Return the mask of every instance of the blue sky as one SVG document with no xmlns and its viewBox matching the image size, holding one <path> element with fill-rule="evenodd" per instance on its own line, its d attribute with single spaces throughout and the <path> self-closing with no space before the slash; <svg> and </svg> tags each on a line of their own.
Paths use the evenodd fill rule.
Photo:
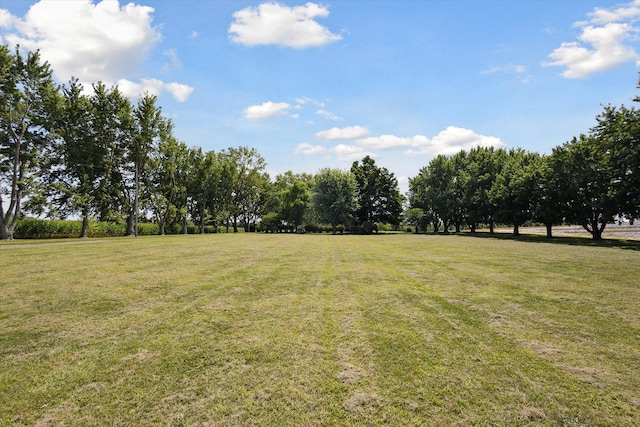
<svg viewBox="0 0 640 427">
<path fill-rule="evenodd" d="M 349 168 L 352 161 L 371 155 L 400 179 L 401 187 L 437 154 L 450 154 L 479 145 L 519 147 L 544 154 L 592 127 L 604 103 L 632 105 L 640 68 L 640 1 L 517 1 L 339 0 L 320 2 L 201 0 L 137 0 L 131 2 L 75 0 L 23 1 L 3 0 L 0 6 L 0 36 L 3 43 L 41 51 L 63 83 L 76 76 L 88 86 L 97 80 L 117 85 L 134 100 L 145 90 L 157 95 L 164 114 L 175 122 L 175 135 L 188 145 L 216 151 L 240 144 L 256 148 L 267 160 L 269 173 L 315 172 L 322 167 Z"/>
</svg>

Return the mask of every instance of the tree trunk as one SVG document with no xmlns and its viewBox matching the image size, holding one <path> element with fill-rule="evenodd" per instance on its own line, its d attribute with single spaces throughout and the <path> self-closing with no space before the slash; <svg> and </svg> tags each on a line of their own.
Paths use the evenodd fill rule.
<svg viewBox="0 0 640 427">
<path fill-rule="evenodd" d="M 494 234 L 494 221 L 491 219 L 489 223 L 490 234 Z"/>
<path fill-rule="evenodd" d="M 159 235 L 165 235 L 165 222 L 162 218 L 158 223 L 159 227 Z"/>
<path fill-rule="evenodd" d="M 477 228 L 476 224 L 471 224 L 470 228 L 470 232 L 472 233 L 476 233 L 476 226 Z"/>
<path fill-rule="evenodd" d="M 520 225 L 516 224 L 514 226 L 513 234 L 514 236 L 518 236 L 520 235 L 519 230 L 519 226 Z"/>
<path fill-rule="evenodd" d="M 127 215 L 126 232 L 126 236 L 132 236 L 135 234 L 134 227 L 134 218 L 132 212 L 133 211 L 130 211 L 128 217 Z"/>
<path fill-rule="evenodd" d="M 88 238 L 89 220 L 89 211 L 88 207 L 84 207 L 82 210 L 82 226 L 81 231 L 80 238 Z"/>
<path fill-rule="evenodd" d="M 6 224 L 5 224 L 3 220 L 0 220 L 0 240 L 13 240 L 13 234 L 11 228 Z"/>
<path fill-rule="evenodd" d="M 545 224 L 546 228 L 546 237 L 548 238 L 552 238 L 552 223 L 547 223 Z"/>
</svg>

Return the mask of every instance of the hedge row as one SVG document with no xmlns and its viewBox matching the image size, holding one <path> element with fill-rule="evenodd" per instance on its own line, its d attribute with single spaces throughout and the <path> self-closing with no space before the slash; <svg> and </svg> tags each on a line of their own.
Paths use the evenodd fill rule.
<svg viewBox="0 0 640 427">
<path fill-rule="evenodd" d="M 39 239 L 62 238 L 77 238 L 81 235 L 82 221 L 56 220 L 30 219 L 23 219 L 18 222 L 13 234 L 14 238 L 19 239 Z M 126 235 L 126 225 L 122 224 L 106 222 L 90 221 L 88 233 L 88 237 L 120 237 Z M 160 232 L 158 225 L 153 223 L 138 223 L 138 235 L 142 236 L 149 235 L 156 235 Z M 166 227 L 165 232 L 168 234 L 181 234 L 183 230 L 178 224 L 173 226 Z M 217 227 L 213 226 L 204 226 L 204 233 L 215 233 L 219 231 Z M 188 226 L 187 229 L 188 234 L 199 234 L 199 228 L 195 226 Z"/>
</svg>

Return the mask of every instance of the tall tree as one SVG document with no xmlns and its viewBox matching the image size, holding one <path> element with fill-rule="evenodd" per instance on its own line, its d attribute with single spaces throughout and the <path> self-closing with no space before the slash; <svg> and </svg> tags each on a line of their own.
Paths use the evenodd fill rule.
<svg viewBox="0 0 640 427">
<path fill-rule="evenodd" d="M 384 223 L 396 225 L 400 223 L 400 219 L 402 211 L 402 197 L 399 190 L 397 180 L 394 175 L 385 168 L 378 167 L 369 155 L 362 159 L 362 164 L 356 161 L 352 165 L 351 170 L 356 182 L 358 208 L 356 212 L 356 217 L 361 224 L 367 224 Z"/>
<path fill-rule="evenodd" d="M 102 221 L 119 222 L 126 219 L 131 209 L 128 203 L 126 180 L 126 161 L 127 149 L 131 146 L 134 121 L 131 102 L 120 92 L 117 86 L 108 88 L 102 83 L 93 84 L 94 95 L 90 97 L 93 126 L 98 145 L 105 148 L 104 174 L 95 197 L 95 207 L 98 218 Z"/>
<path fill-rule="evenodd" d="M 631 219 L 640 218 L 640 112 L 634 108 L 628 108 L 623 105 L 619 107 L 608 105 L 601 114 L 596 117 L 597 125 L 591 130 L 591 134 L 598 142 L 601 148 L 602 155 L 606 157 L 606 166 L 611 172 L 613 180 L 611 189 L 617 206 L 617 214 Z"/>
<path fill-rule="evenodd" d="M 157 149 L 150 155 L 148 181 L 145 186 L 147 205 L 154 215 L 159 227 L 159 234 L 164 236 L 166 226 L 182 221 L 184 233 L 186 225 L 186 204 L 188 185 L 189 159 L 189 150 L 185 143 L 177 140 L 172 134 L 172 126 L 165 126 L 160 133 L 160 139 Z"/>
<path fill-rule="evenodd" d="M 38 52 L 29 53 L 25 59 L 17 47 L 13 56 L 6 45 L 0 45 L 0 239 L 12 239 L 15 227 L 22 214 L 22 204 L 25 199 L 33 195 L 37 182 L 40 161 L 49 141 L 49 118 L 51 107 L 49 101 L 57 94 L 52 79 L 52 72 L 48 63 L 42 63 Z M 5 195 L 9 196 L 5 207 Z"/>
<path fill-rule="evenodd" d="M 162 115 L 161 108 L 157 106 L 157 97 L 145 93 L 138 101 L 137 105 L 134 110 L 134 116 L 135 122 L 131 144 L 129 148 L 129 158 L 133 171 L 133 199 L 131 205 L 131 211 L 129 217 L 127 235 L 133 234 L 137 236 L 138 230 L 138 219 L 140 211 L 140 189 L 141 175 L 147 172 L 148 161 L 150 153 L 157 148 L 157 139 L 163 126 L 166 122 Z"/>
<path fill-rule="evenodd" d="M 323 168 L 314 176 L 314 185 L 312 193 L 312 205 L 316 215 L 320 221 L 330 224 L 335 235 L 338 223 L 349 224 L 352 220 L 357 208 L 357 195 L 356 183 L 352 174 L 338 169 Z"/>
<path fill-rule="evenodd" d="M 533 193 L 534 197 L 534 206 L 533 219 L 543 223 L 546 228 L 546 234 L 548 238 L 552 238 L 552 227 L 561 223 L 565 219 L 566 213 L 566 205 L 565 201 L 571 197 L 566 192 L 568 187 L 565 184 L 569 178 L 566 174 L 565 159 L 555 153 L 552 155 L 542 156 L 538 165 L 536 186 Z"/>
<path fill-rule="evenodd" d="M 504 149 L 496 149 L 492 147 L 477 147 L 470 150 L 467 158 L 466 167 L 463 174 L 461 174 L 462 184 L 464 188 L 463 199 L 464 206 L 467 216 L 467 221 L 473 232 L 480 223 L 485 223 L 489 225 L 491 234 L 494 230 L 495 218 L 497 207 L 489 194 L 503 164 L 506 153 Z"/>
<path fill-rule="evenodd" d="M 71 214 L 80 213 L 82 221 L 81 237 L 88 238 L 88 229 L 91 210 L 94 206 L 100 186 L 104 182 L 107 166 L 107 147 L 94 127 L 94 116 L 92 103 L 84 93 L 84 89 L 77 79 L 72 79 L 68 85 L 62 89 L 62 100 L 56 119 L 56 132 L 58 136 L 55 143 L 58 155 L 51 158 L 50 169 L 50 180 L 53 202 L 63 217 Z"/>
<path fill-rule="evenodd" d="M 497 206 L 496 217 L 500 221 L 514 226 L 513 235 L 519 236 L 519 227 L 526 221 L 532 219 L 535 201 L 535 192 L 539 176 L 539 155 L 535 153 L 529 153 L 521 149 L 511 149 L 507 154 L 503 165 L 493 184 L 489 194 L 495 206 Z"/>
<path fill-rule="evenodd" d="M 563 193 L 566 197 L 566 215 L 568 221 L 580 225 L 591 234 L 594 240 L 600 240 L 607 224 L 613 221 L 619 209 L 616 204 L 616 193 L 614 183 L 619 178 L 615 169 L 610 167 L 609 154 L 606 147 L 594 136 L 581 135 L 561 147 L 556 147 L 553 151 L 553 155 L 562 160 L 562 168 L 559 172 L 565 177 Z"/>
<path fill-rule="evenodd" d="M 260 212 L 261 201 L 260 196 L 262 187 L 268 178 L 264 173 L 266 163 L 263 157 L 259 154 L 255 148 L 241 147 L 236 148 L 229 148 L 225 153 L 232 167 L 230 179 L 232 193 L 232 210 L 231 215 L 234 228 L 234 232 L 238 232 L 238 221 L 242 222 L 246 231 L 249 231 L 251 225 L 257 218 Z"/>
</svg>

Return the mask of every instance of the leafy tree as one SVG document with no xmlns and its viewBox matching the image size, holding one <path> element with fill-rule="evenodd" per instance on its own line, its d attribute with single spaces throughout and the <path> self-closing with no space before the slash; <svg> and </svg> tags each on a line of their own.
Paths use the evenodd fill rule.
<svg viewBox="0 0 640 427">
<path fill-rule="evenodd" d="M 17 47 L 13 56 L 6 45 L 0 45 L 0 239 L 12 239 L 15 227 L 22 214 L 22 203 L 27 198 L 37 196 L 37 188 L 42 156 L 47 151 L 49 140 L 50 100 L 54 97 L 56 90 L 52 80 L 52 72 L 48 63 L 42 63 L 38 52 L 29 53 L 25 59 Z M 8 203 L 5 207 L 5 196 L 8 196 Z"/>
<path fill-rule="evenodd" d="M 128 150 L 129 160 L 132 165 L 133 173 L 133 199 L 131 205 L 131 211 L 129 217 L 127 235 L 133 234 L 137 236 L 138 230 L 138 220 L 140 209 L 140 189 L 141 175 L 145 174 L 148 170 L 148 161 L 150 153 L 156 149 L 157 143 L 162 127 L 166 125 L 166 120 L 162 117 L 161 108 L 156 105 L 157 101 L 157 97 L 145 93 L 138 101 L 133 113 L 135 121 L 131 145 Z"/>
<path fill-rule="evenodd" d="M 410 187 L 415 195 L 421 199 L 413 201 L 418 203 L 414 207 L 419 207 L 432 213 L 434 224 L 434 231 L 438 229 L 437 225 L 442 224 L 446 233 L 450 225 L 455 221 L 457 209 L 458 201 L 455 196 L 453 161 L 449 158 L 443 155 L 439 155 L 430 161 L 428 166 L 421 169 L 417 177 L 410 182 Z"/>
<path fill-rule="evenodd" d="M 77 79 L 72 79 L 67 87 L 62 89 L 62 100 L 56 116 L 56 132 L 58 136 L 55 143 L 56 156 L 51 156 L 49 165 L 50 171 L 48 180 L 50 184 L 53 204 L 58 208 L 58 213 L 64 217 L 71 214 L 80 213 L 82 220 L 82 227 L 80 237 L 87 238 L 91 210 L 95 206 L 98 193 L 107 173 L 107 148 L 94 126 L 93 106 L 82 86 Z"/>
<path fill-rule="evenodd" d="M 535 153 L 529 153 L 521 149 L 509 150 L 502 167 L 494 182 L 489 195 L 497 207 L 496 214 L 499 220 L 514 226 L 513 235 L 519 236 L 519 226 L 532 218 L 534 209 L 536 184 L 539 178 L 539 155 Z"/>
<path fill-rule="evenodd" d="M 623 105 L 617 108 L 610 105 L 605 107 L 603 112 L 596 117 L 598 124 L 591 130 L 591 134 L 597 141 L 602 155 L 606 157 L 607 167 L 612 175 L 612 196 L 615 200 L 618 215 L 630 218 L 640 218 L 640 111 L 633 108 L 628 108 Z"/>
<path fill-rule="evenodd" d="M 295 230 L 302 225 L 310 205 L 311 201 L 311 187 L 313 183 L 313 177 L 307 173 L 295 174 L 291 171 L 276 176 L 275 181 L 272 186 L 271 197 L 271 205 L 265 211 L 278 213 L 278 218 L 285 223 L 293 226 Z"/>
<path fill-rule="evenodd" d="M 415 234 L 419 233 L 419 228 L 423 225 L 425 216 L 424 211 L 420 208 L 411 208 L 406 211 L 405 216 L 405 222 L 415 228 Z"/>
<path fill-rule="evenodd" d="M 580 225 L 591 234 L 594 240 L 600 240 L 607 223 L 612 222 L 619 209 L 616 204 L 615 180 L 619 178 L 614 169 L 610 167 L 610 162 L 606 148 L 596 137 L 592 136 L 581 135 L 561 147 L 555 147 L 552 155 L 558 159 L 557 164 L 562 168 L 556 171 L 564 177 L 562 194 L 566 196 L 566 216 L 568 221 Z"/>
<path fill-rule="evenodd" d="M 385 168 L 378 167 L 370 156 L 367 156 L 363 159 L 361 164 L 357 161 L 352 164 L 351 171 L 356 181 L 358 210 L 356 212 L 356 217 L 361 224 L 365 224 L 386 223 L 395 225 L 399 224 L 402 211 L 402 197 L 399 190 L 397 180 L 394 175 Z"/>
<path fill-rule="evenodd" d="M 314 176 L 314 185 L 312 193 L 312 204 L 314 212 L 320 221 L 328 223 L 332 226 L 333 234 L 336 233 L 338 224 L 349 224 L 352 220 L 357 208 L 357 191 L 355 179 L 351 173 L 337 169 L 323 168 Z"/>
<path fill-rule="evenodd" d="M 254 148 L 242 147 L 230 148 L 224 152 L 230 165 L 229 173 L 226 177 L 230 186 L 232 198 L 231 201 L 231 217 L 233 224 L 234 232 L 238 232 L 238 221 L 240 220 L 244 225 L 245 231 L 249 231 L 251 222 L 255 222 L 260 213 L 261 201 L 260 195 L 262 188 L 268 180 L 268 176 L 263 172 L 266 166 L 265 160 Z"/>
<path fill-rule="evenodd" d="M 543 223 L 546 228 L 546 234 L 548 238 L 552 238 L 552 226 L 562 223 L 566 215 L 566 205 L 564 201 L 569 199 L 570 197 L 566 192 L 568 188 L 565 184 L 568 179 L 565 166 L 565 159 L 557 155 L 542 156 L 538 165 L 536 186 L 533 193 L 534 197 L 534 204 L 533 219 Z"/>
<path fill-rule="evenodd" d="M 160 133 L 160 139 L 157 150 L 150 155 L 149 162 L 149 181 L 145 187 L 147 193 L 147 202 L 156 219 L 159 226 L 159 234 L 164 235 L 166 225 L 170 225 L 182 220 L 183 228 L 183 233 L 186 232 L 187 198 L 189 163 L 189 150 L 185 143 L 177 140 L 172 134 L 172 126 L 165 126 Z"/>
<path fill-rule="evenodd" d="M 490 228 L 490 233 L 493 233 L 497 206 L 490 196 L 490 192 L 494 182 L 499 173 L 506 154 L 505 150 L 491 147 L 477 147 L 470 150 L 467 158 L 466 167 L 461 175 L 462 185 L 464 189 L 462 195 L 464 207 L 467 217 L 467 221 L 473 233 L 480 223 L 488 223 Z"/>
<path fill-rule="evenodd" d="M 132 142 L 134 121 L 131 102 L 122 95 L 117 86 L 108 89 L 101 82 L 93 86 L 94 95 L 90 97 L 93 127 L 98 146 L 104 147 L 105 153 L 104 177 L 100 183 L 95 198 L 95 207 L 99 220 L 104 221 L 119 222 L 126 218 L 130 208 L 127 203 L 130 199 L 127 194 L 125 162 L 128 147 L 130 147 Z"/>
</svg>

